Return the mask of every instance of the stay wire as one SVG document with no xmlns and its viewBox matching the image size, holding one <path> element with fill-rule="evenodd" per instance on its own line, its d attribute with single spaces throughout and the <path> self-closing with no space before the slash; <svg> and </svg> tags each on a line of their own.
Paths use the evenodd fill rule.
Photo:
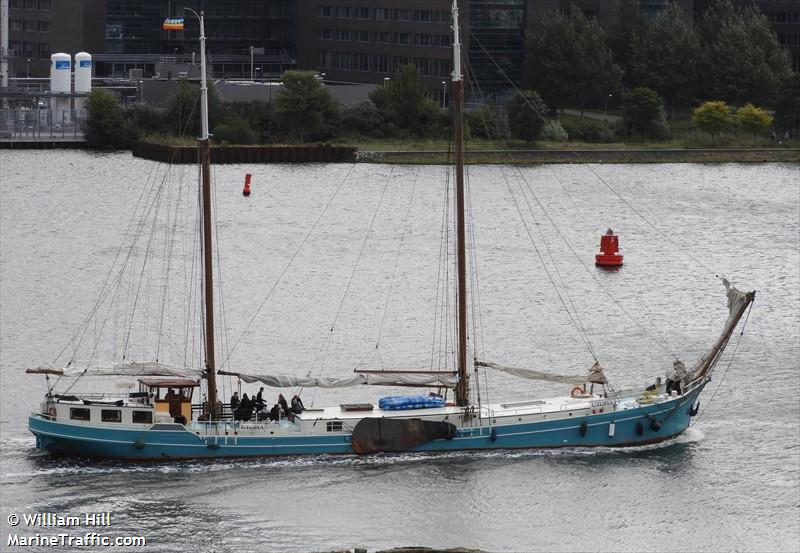
<svg viewBox="0 0 800 553">
<path fill-rule="evenodd" d="M 227 363 L 230 357 L 236 349 L 275 290 L 292 264 L 323 217 L 326 213 L 343 186 L 349 179 L 354 170 L 355 165 L 351 165 L 348 171 L 329 198 L 327 202 L 315 221 L 309 229 L 289 260 L 252 316 L 245 328 L 230 350 L 223 363 Z"/>
</svg>

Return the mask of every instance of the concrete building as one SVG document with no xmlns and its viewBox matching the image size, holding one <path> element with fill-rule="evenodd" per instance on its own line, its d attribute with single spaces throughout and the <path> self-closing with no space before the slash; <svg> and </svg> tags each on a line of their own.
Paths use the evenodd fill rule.
<svg viewBox="0 0 800 553">
<path fill-rule="evenodd" d="M 298 4 L 297 25 L 297 68 L 314 70 L 326 74 L 327 80 L 363 83 L 381 84 L 393 75 L 402 64 L 413 64 L 418 68 L 428 86 L 433 90 L 440 90 L 442 81 L 447 80 L 452 69 L 450 0 L 408 0 L 401 2 L 382 0 L 300 0 Z M 461 12 L 462 22 L 467 20 L 467 9 Z"/>
<path fill-rule="evenodd" d="M 286 69 L 294 67 L 295 17 L 295 0 L 108 0 L 105 31 L 108 48 L 104 55 L 96 56 L 96 69 L 99 76 L 127 76 L 130 69 L 141 69 L 144 77 L 155 76 L 157 63 L 191 64 L 199 62 L 199 26 L 196 18 L 183 8 L 188 7 L 197 11 L 204 10 L 208 57 L 211 71 L 217 77 L 250 78 L 252 46 L 252 66 L 254 77 L 280 73 Z M 163 21 L 169 17 L 185 17 L 184 31 L 162 31 Z M 158 76 L 177 78 L 178 74 Z"/>
<path fill-rule="evenodd" d="M 9 23 L 9 44 L 10 72 L 12 77 L 45 77 L 49 75 L 51 54 L 58 52 L 73 54 L 82 51 L 93 53 L 105 51 L 105 0 L 10 0 Z"/>
</svg>

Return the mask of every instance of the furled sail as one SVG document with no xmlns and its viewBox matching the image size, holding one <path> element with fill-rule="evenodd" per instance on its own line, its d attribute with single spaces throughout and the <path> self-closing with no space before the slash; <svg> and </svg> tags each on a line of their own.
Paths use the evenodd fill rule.
<svg viewBox="0 0 800 553">
<path fill-rule="evenodd" d="M 126 376 L 130 377 L 157 376 L 163 376 L 194 379 L 202 378 L 203 371 L 199 369 L 172 366 L 157 362 L 126 362 L 109 365 L 92 365 L 87 367 L 76 364 L 71 366 L 60 368 L 52 366 L 44 366 L 26 369 L 26 373 L 37 374 L 46 374 L 69 377 L 94 376 Z"/>
<path fill-rule="evenodd" d="M 588 381 L 592 382 L 588 376 L 579 376 L 561 375 L 524 368 L 506 366 L 484 361 L 476 361 L 477 366 L 494 370 L 522 378 L 534 380 L 581 385 Z M 598 377 L 598 383 L 605 383 L 605 377 L 603 376 L 601 381 Z M 602 368 L 599 373 L 602 374 Z"/>
<path fill-rule="evenodd" d="M 456 374 L 447 372 L 417 371 L 386 371 L 360 372 L 351 376 L 339 378 L 325 377 L 303 377 L 284 375 L 251 374 L 225 371 L 218 371 L 223 375 L 237 376 L 246 383 L 261 383 L 271 387 L 306 387 L 339 388 L 352 387 L 360 385 L 407 386 L 416 387 L 440 387 L 455 388 L 458 378 Z"/>
<path fill-rule="evenodd" d="M 754 301 L 756 291 L 743 292 L 732 286 L 727 279 L 721 277 L 728 299 L 728 306 L 729 314 L 720 337 L 710 350 L 703 355 L 694 365 L 686 378 L 686 382 L 691 382 L 707 375 L 711 371 L 724 350 L 733 331 L 749 305 Z"/>
</svg>

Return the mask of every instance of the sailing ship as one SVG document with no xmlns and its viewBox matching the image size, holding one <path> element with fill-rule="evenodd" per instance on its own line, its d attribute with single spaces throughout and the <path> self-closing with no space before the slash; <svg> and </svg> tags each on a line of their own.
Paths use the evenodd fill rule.
<svg viewBox="0 0 800 553">
<path fill-rule="evenodd" d="M 573 447 L 629 447 L 666 441 L 684 432 L 699 409 L 699 398 L 736 327 L 754 299 L 755 292 L 742 292 L 723 279 L 728 301 L 728 317 L 720 336 L 689 370 L 678 360 L 665 382 L 622 391 L 611 389 L 598 362 L 585 377 L 565 376 L 523 368 L 509 367 L 468 357 L 467 266 L 464 174 L 464 98 L 457 2 L 452 4 L 453 60 L 452 84 L 457 268 L 456 366 L 453 370 L 397 371 L 356 369 L 348 378 L 297 377 L 218 370 L 215 349 L 210 163 L 205 40 L 203 14 L 195 14 L 200 22 L 202 132 L 199 143 L 202 188 L 202 237 L 205 365 L 202 369 L 171 366 L 160 362 L 127 362 L 106 366 L 69 364 L 65 367 L 45 366 L 26 370 L 30 373 L 61 377 L 120 376 L 139 378 L 139 391 L 120 394 L 55 393 L 51 385 L 38 411 L 29 416 L 29 430 L 35 435 L 37 448 L 56 454 L 142 460 L 331 454 L 342 455 L 407 452 Z M 217 374 L 278 388 L 318 387 L 333 388 L 367 385 L 423 387 L 445 393 L 422 396 L 391 396 L 377 403 L 342 404 L 323 408 L 310 407 L 250 421 L 237 420 L 218 397 Z M 483 403 L 471 385 L 479 371 L 496 371 L 522 378 L 563 383 L 573 387 L 569 395 L 494 403 Z M 191 400 L 204 387 L 206 396 L 200 409 Z M 454 401 L 445 400 L 452 390 Z"/>
</svg>

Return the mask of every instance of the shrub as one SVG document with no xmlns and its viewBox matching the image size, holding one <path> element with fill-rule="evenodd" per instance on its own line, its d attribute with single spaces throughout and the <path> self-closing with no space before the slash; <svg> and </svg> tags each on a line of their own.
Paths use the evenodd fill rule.
<svg viewBox="0 0 800 553">
<path fill-rule="evenodd" d="M 256 135 L 245 120 L 239 117 L 231 117 L 226 121 L 217 125 L 214 129 L 214 137 L 217 142 L 224 144 L 252 144 L 257 142 Z"/>
<path fill-rule="evenodd" d="M 586 119 L 580 120 L 566 119 L 562 119 L 561 124 L 568 135 L 570 141 L 580 142 L 597 143 L 613 142 L 616 139 L 613 131 L 607 123 Z"/>
<path fill-rule="evenodd" d="M 363 102 L 352 107 L 344 109 L 341 113 L 340 122 L 340 130 L 342 134 L 374 138 L 381 138 L 385 137 L 386 125 L 383 117 L 376 107 L 370 102 Z"/>
<path fill-rule="evenodd" d="M 731 128 L 733 121 L 730 108 L 724 101 L 707 101 L 693 111 L 692 120 L 699 129 L 710 134 L 713 142 L 715 136 Z"/>
<path fill-rule="evenodd" d="M 774 119 L 760 108 L 756 107 L 751 103 L 748 103 L 738 109 L 736 113 L 736 119 L 740 128 L 755 135 L 765 132 L 772 124 Z"/>
<path fill-rule="evenodd" d="M 548 120 L 544 125 L 540 137 L 543 140 L 554 142 L 565 142 L 569 140 L 569 135 L 562 125 L 558 120 Z"/>
<path fill-rule="evenodd" d="M 635 134 L 642 137 L 663 138 L 668 134 L 668 129 L 664 109 L 664 100 L 654 91 L 645 87 L 638 87 L 626 93 L 624 98 L 623 113 L 623 124 L 627 135 Z"/>
<path fill-rule="evenodd" d="M 537 92 L 533 90 L 525 90 L 515 94 L 509 102 L 506 108 L 509 130 L 512 137 L 530 142 L 538 138 L 545 124 L 548 108 Z"/>
<path fill-rule="evenodd" d="M 471 136 L 476 138 L 499 139 L 505 139 L 509 137 L 509 129 L 505 115 L 500 107 L 492 105 L 482 105 L 467 114 L 467 121 Z"/>
<path fill-rule="evenodd" d="M 94 89 L 87 97 L 86 107 L 88 113 L 85 134 L 88 147 L 93 149 L 110 150 L 121 148 L 127 146 L 129 142 L 128 132 L 124 123 L 122 110 L 116 96 L 112 93 L 103 89 Z"/>
</svg>

